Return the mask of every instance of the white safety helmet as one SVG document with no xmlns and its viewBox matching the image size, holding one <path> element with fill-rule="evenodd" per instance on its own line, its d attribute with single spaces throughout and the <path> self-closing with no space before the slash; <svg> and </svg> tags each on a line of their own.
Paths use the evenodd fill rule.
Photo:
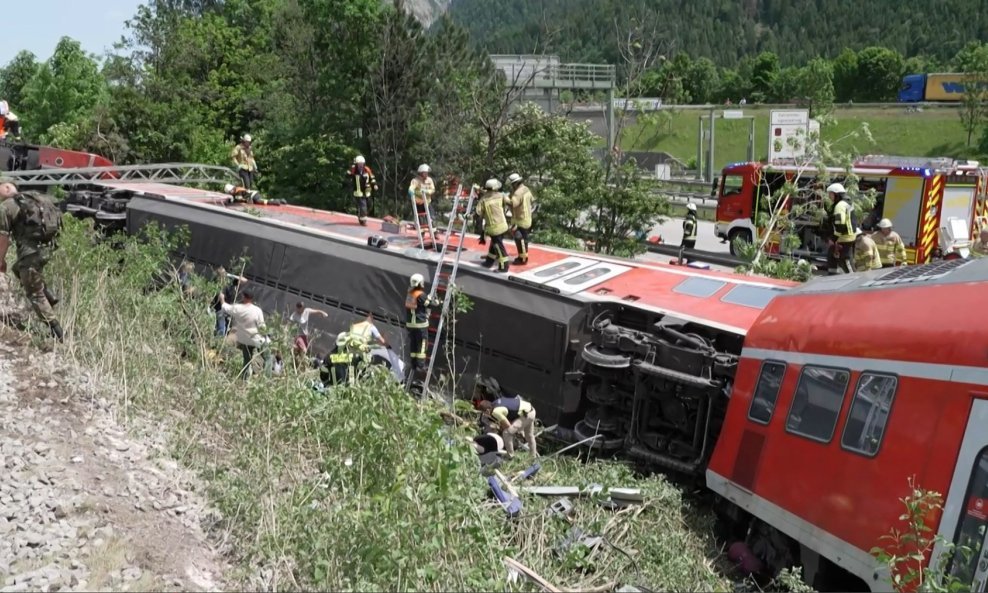
<svg viewBox="0 0 988 593">
<path fill-rule="evenodd" d="M 517 173 L 512 173 L 512 174 L 508 176 L 507 181 L 509 184 L 513 184 L 522 181 L 522 177 Z"/>
<path fill-rule="evenodd" d="M 247 142 L 252 142 L 252 136 L 249 134 L 244 134 L 242 137 L 242 141 Z"/>
<path fill-rule="evenodd" d="M 697 210 L 696 205 L 692 202 L 687 204 L 687 209 L 692 212 L 696 212 Z"/>
<path fill-rule="evenodd" d="M 348 332 L 340 332 L 336 338 L 336 345 L 340 347 L 347 347 L 350 337 Z"/>
<path fill-rule="evenodd" d="M 421 164 L 418 168 L 417 172 L 420 173 L 429 173 L 431 170 L 428 164 Z"/>
<path fill-rule="evenodd" d="M 878 223 L 877 227 L 880 229 L 889 229 L 893 227 L 893 224 L 890 219 L 884 218 Z"/>
<path fill-rule="evenodd" d="M 827 187 L 826 191 L 829 193 L 841 194 L 845 194 L 846 190 L 844 186 L 840 183 L 833 183 Z"/>
<path fill-rule="evenodd" d="M 365 158 L 361 155 L 359 155 L 355 157 L 354 162 L 356 164 L 365 164 Z"/>
<path fill-rule="evenodd" d="M 415 287 L 422 287 L 424 284 L 424 278 L 422 274 L 415 273 L 410 278 L 410 287 L 414 288 Z"/>
<path fill-rule="evenodd" d="M 856 228 L 855 231 L 855 237 L 857 238 L 861 238 L 863 235 L 864 234 L 861 228 Z"/>
<path fill-rule="evenodd" d="M 486 189 L 493 190 L 495 191 L 501 188 L 501 184 L 496 178 L 491 178 L 486 181 L 485 186 Z"/>
<path fill-rule="evenodd" d="M 233 192 L 236 188 L 237 187 L 232 184 L 227 183 L 224 187 L 224 192 L 229 194 Z"/>
</svg>

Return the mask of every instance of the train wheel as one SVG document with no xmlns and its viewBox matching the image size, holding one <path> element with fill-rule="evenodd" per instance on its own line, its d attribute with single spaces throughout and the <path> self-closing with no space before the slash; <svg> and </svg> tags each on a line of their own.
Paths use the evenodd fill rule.
<svg viewBox="0 0 988 593">
<path fill-rule="evenodd" d="M 629 368 L 631 363 L 630 356 L 625 354 L 609 352 L 603 350 L 594 344 L 588 342 L 585 346 L 582 352 L 582 357 L 584 361 L 592 365 L 610 369 L 618 369 Z"/>
<path fill-rule="evenodd" d="M 752 243 L 752 236 L 750 231 L 746 229 L 734 229 L 728 234 L 729 247 L 731 255 L 737 256 L 738 254 L 735 245 L 735 240 L 740 239 L 748 243 Z"/>
</svg>

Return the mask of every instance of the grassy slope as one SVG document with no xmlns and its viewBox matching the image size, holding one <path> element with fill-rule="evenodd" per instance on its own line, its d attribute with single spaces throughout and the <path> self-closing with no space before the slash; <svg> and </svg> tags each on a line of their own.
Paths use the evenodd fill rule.
<svg viewBox="0 0 988 593">
<path fill-rule="evenodd" d="M 942 156 L 971 157 L 974 151 L 965 149 L 966 135 L 963 129 L 956 109 L 936 108 L 910 114 L 901 107 L 884 108 L 839 108 L 834 113 L 835 122 L 820 129 L 825 141 L 834 141 L 860 129 L 862 123 L 868 123 L 874 143 L 869 142 L 862 136 L 845 140 L 840 147 L 860 154 L 885 154 L 909 156 Z M 644 129 L 640 126 L 629 126 L 622 139 L 622 147 L 627 150 L 655 150 L 668 152 L 684 161 L 695 158 L 698 129 L 698 117 L 706 112 L 698 110 L 682 110 L 674 113 L 667 127 L 660 129 Z M 717 120 L 715 132 L 715 161 L 717 170 L 731 162 L 746 160 L 749 124 L 747 120 Z M 756 160 L 764 160 L 767 154 L 769 121 L 769 109 L 745 107 L 745 114 L 756 116 L 755 133 Z"/>
</svg>

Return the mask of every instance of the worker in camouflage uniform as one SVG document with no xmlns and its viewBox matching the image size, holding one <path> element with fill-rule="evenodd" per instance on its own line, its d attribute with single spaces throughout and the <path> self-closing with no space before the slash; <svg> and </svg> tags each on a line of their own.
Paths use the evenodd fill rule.
<svg viewBox="0 0 988 593">
<path fill-rule="evenodd" d="M 41 320 L 47 324 L 53 336 L 62 342 L 63 332 L 52 308 L 58 302 L 47 289 L 43 275 L 43 270 L 51 255 L 61 224 L 61 212 L 49 197 L 29 192 L 21 194 L 10 180 L 0 180 L 0 273 L 6 273 L 6 255 L 12 238 L 17 247 L 17 258 L 13 266 L 13 272 L 18 278 L 33 308 Z"/>
</svg>

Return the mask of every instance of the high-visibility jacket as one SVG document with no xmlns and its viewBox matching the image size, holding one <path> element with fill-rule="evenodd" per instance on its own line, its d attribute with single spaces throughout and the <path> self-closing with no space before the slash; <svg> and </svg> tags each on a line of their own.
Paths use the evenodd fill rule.
<svg viewBox="0 0 988 593">
<path fill-rule="evenodd" d="M 431 198 L 435 192 L 435 186 L 432 178 L 428 175 L 424 180 L 417 176 L 410 181 L 409 194 L 413 196 L 416 204 L 428 204 L 431 200 Z"/>
<path fill-rule="evenodd" d="M 407 313 L 406 327 L 410 329 L 428 328 L 429 324 L 428 296 L 422 288 L 413 288 L 408 292 L 406 297 L 405 306 Z"/>
<path fill-rule="evenodd" d="M 511 424 L 520 417 L 527 415 L 533 410 L 533 406 L 528 402 L 517 395 L 513 397 L 499 397 L 492 403 L 493 407 L 492 414 L 494 418 L 499 420 L 504 419 Z"/>
<path fill-rule="evenodd" d="M 532 224 L 532 210 L 534 198 L 530 190 L 524 184 L 520 184 L 511 194 L 509 199 L 512 210 L 512 219 L 515 226 L 522 229 L 529 229 Z"/>
<path fill-rule="evenodd" d="M 346 384 L 353 384 L 357 379 L 356 366 L 361 360 L 360 356 L 352 352 L 337 349 L 328 355 L 325 366 L 325 371 L 322 375 L 323 383 L 336 386 Z"/>
<path fill-rule="evenodd" d="M 488 191 L 482 196 L 479 207 L 479 210 L 484 220 L 486 234 L 492 237 L 503 235 L 508 231 L 509 227 L 505 215 L 504 209 L 507 199 L 503 193 L 495 191 Z"/>
<path fill-rule="evenodd" d="M 854 261 L 855 271 L 865 271 L 873 269 L 880 269 L 882 265 L 881 255 L 875 242 L 868 235 L 863 235 L 855 242 Z"/>
<path fill-rule="evenodd" d="M 252 148 L 246 147 L 241 143 L 238 143 L 233 149 L 231 153 L 231 158 L 235 165 L 239 169 L 243 169 L 249 171 L 256 171 L 257 169 L 255 160 L 253 155 Z"/>
<path fill-rule="evenodd" d="M 357 165 L 352 165 L 347 175 L 352 179 L 354 189 L 353 196 L 358 198 L 367 197 L 371 197 L 373 192 L 378 190 L 377 182 L 372 170 L 369 166 L 365 165 L 361 171 Z"/>
<path fill-rule="evenodd" d="M 683 241 L 695 241 L 697 238 L 697 227 L 698 227 L 696 215 L 689 211 L 683 223 Z"/>
<path fill-rule="evenodd" d="M 900 264 L 905 264 L 907 259 L 907 255 L 904 243 L 899 234 L 892 230 L 887 237 L 880 231 L 873 234 L 871 237 L 876 244 L 880 254 L 883 265 Z"/>
<path fill-rule="evenodd" d="M 835 237 L 837 241 L 843 243 L 855 241 L 855 232 L 851 215 L 851 204 L 845 199 L 837 202 L 834 207 L 834 227 Z"/>
</svg>

